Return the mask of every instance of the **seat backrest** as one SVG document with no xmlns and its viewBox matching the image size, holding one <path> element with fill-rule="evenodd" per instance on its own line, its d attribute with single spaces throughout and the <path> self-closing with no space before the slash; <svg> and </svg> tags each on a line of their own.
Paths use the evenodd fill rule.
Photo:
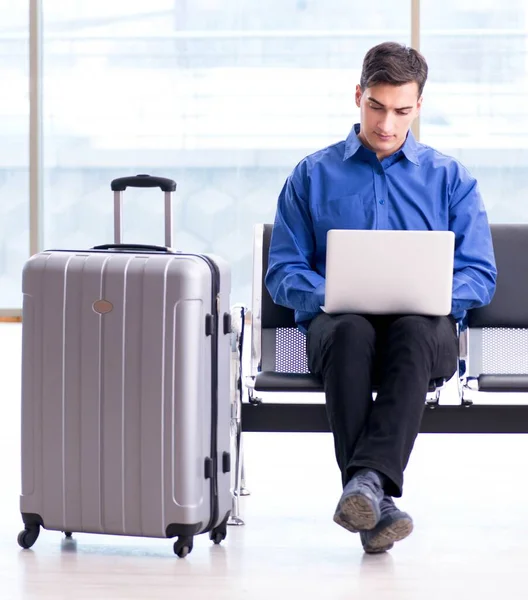
<svg viewBox="0 0 528 600">
<path fill-rule="evenodd" d="M 469 376 L 477 376 L 484 374 L 528 374 L 528 224 L 491 224 L 491 230 L 497 268 L 497 285 L 495 295 L 489 305 L 478 309 L 473 309 L 468 312 L 469 340 Z"/>
<path fill-rule="evenodd" d="M 262 277 L 261 281 L 262 291 L 261 299 L 262 304 L 261 309 L 261 324 L 263 329 L 284 328 L 289 328 L 296 327 L 293 310 L 274 303 L 265 285 L 265 278 L 269 262 L 269 252 L 273 228 L 273 224 L 264 224 L 263 229 L 262 260 Z"/>
<path fill-rule="evenodd" d="M 497 285 L 495 294 L 490 304 L 484 307 L 469 311 L 468 322 L 470 327 L 476 327 L 523 328 L 528 327 L 528 224 L 491 224 L 491 230 L 497 268 Z"/>
<path fill-rule="evenodd" d="M 265 285 L 265 277 L 268 267 L 270 246 L 273 228 L 273 224 L 263 224 L 261 262 L 262 267 L 260 280 L 261 292 L 260 296 L 261 302 L 260 312 L 261 326 L 261 370 L 288 373 L 308 373 L 305 347 L 305 336 L 298 330 L 295 322 L 293 310 L 274 303 Z"/>
</svg>

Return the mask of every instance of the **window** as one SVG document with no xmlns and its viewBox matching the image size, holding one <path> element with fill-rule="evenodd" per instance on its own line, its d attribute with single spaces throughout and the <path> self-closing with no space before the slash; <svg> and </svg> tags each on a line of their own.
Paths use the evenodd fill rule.
<svg viewBox="0 0 528 600">
<path fill-rule="evenodd" d="M 524 0 L 512 0 L 506 3 L 475 2 L 450 0 L 439 3 L 429 0 L 422 0 L 422 20 L 421 49 L 429 63 L 430 77 L 425 89 L 421 138 L 423 142 L 460 159 L 478 179 L 490 219 L 495 222 L 511 222 L 528 221 L 528 72 L 528 6 Z"/>
<path fill-rule="evenodd" d="M 368 6 L 356 0 L 272 0 L 268 2 L 224 0 L 94 0 L 45 0 L 43 58 L 44 153 L 43 247 L 84 248 L 112 240 L 112 200 L 109 184 L 114 177 L 141 172 L 171 176 L 179 182 L 175 203 L 174 248 L 218 253 L 230 261 L 233 271 L 232 302 L 250 302 L 253 224 L 273 220 L 277 198 L 284 181 L 296 163 L 308 153 L 345 137 L 358 116 L 353 96 L 365 50 L 383 40 L 410 42 L 411 2 L 399 5 L 387 0 Z M 430 67 L 420 128 L 421 141 L 459 158 L 479 180 L 491 221 L 528 221 L 528 5 L 522 0 L 498 4 L 490 0 L 420 1 L 421 47 Z M 0 310 L 21 307 L 21 270 L 29 253 L 28 108 L 28 3 L 0 0 L 0 44 L 3 90 L 0 100 L 2 127 L 0 175 Z M 123 238 L 132 242 L 161 243 L 163 206 L 153 191 L 131 191 L 126 194 Z"/>
<path fill-rule="evenodd" d="M 273 220 L 277 197 L 288 173 L 305 154 L 346 137 L 357 115 L 353 96 L 365 50 L 385 39 L 410 42 L 410 10 L 398 11 L 390 0 L 382 0 L 373 7 L 347 0 L 273 0 L 269 2 L 220 0 L 102 0 L 46 0 L 44 7 L 44 159 L 45 163 L 44 226 L 45 246 L 83 248 L 113 240 L 110 180 L 115 177 L 142 172 L 173 177 L 178 183 L 175 206 L 174 247 L 192 251 L 215 252 L 230 261 L 233 271 L 232 302 L 250 302 L 253 224 Z M 163 203 L 152 190 L 126 192 L 123 240 L 147 243 L 162 242 Z"/>
<path fill-rule="evenodd" d="M 22 304 L 21 281 L 22 268 L 29 255 L 29 188 L 28 165 L 29 105 L 28 88 L 28 49 L 29 27 L 27 3 L 8 0 L 0 0 L 0 73 L 2 84 L 2 91 L 0 95 L 0 120 L 2 134 L 0 138 L 0 310 L 20 308 Z"/>
</svg>

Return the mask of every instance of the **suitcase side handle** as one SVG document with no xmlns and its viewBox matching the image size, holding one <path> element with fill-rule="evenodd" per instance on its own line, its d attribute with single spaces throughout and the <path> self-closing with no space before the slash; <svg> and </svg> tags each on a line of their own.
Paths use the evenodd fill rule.
<svg viewBox="0 0 528 600">
<path fill-rule="evenodd" d="M 138 244 L 103 244 L 92 247 L 93 250 L 121 250 L 125 251 L 128 250 L 137 251 L 158 252 L 171 253 L 170 247 L 154 245 Z"/>
<path fill-rule="evenodd" d="M 134 176 L 123 177 L 112 180 L 111 185 L 112 191 L 125 191 L 127 187 L 144 188 L 160 187 L 163 192 L 175 192 L 176 188 L 176 182 L 172 179 L 144 174 L 139 174 Z"/>
</svg>

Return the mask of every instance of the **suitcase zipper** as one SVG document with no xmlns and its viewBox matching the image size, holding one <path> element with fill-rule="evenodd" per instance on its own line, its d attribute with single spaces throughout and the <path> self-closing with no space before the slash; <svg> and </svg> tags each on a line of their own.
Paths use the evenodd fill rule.
<svg viewBox="0 0 528 600">
<path fill-rule="evenodd" d="M 211 403 L 212 412 L 211 417 L 211 454 L 212 466 L 211 489 L 211 517 L 207 527 L 203 529 L 204 532 L 212 529 L 215 525 L 218 519 L 219 508 L 218 503 L 218 460 L 217 443 L 218 415 L 218 342 L 220 303 L 220 274 L 217 266 L 211 259 L 204 255 L 195 255 L 203 259 L 209 266 L 212 276 L 212 302 L 211 307 L 213 314 L 213 325 L 211 333 L 211 386 L 212 390 Z"/>
</svg>

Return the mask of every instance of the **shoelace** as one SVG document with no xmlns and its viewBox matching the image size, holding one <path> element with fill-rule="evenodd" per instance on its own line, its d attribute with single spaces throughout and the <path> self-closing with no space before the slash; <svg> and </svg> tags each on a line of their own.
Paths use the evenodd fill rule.
<svg viewBox="0 0 528 600">
<path fill-rule="evenodd" d="M 361 474 L 356 476 L 357 477 L 357 481 L 359 485 L 363 485 L 369 488 L 372 492 L 376 496 L 380 488 L 376 481 L 370 476 Z"/>
<path fill-rule="evenodd" d="M 380 507 L 384 507 L 383 506 L 392 508 L 396 508 L 394 501 L 392 497 L 387 495 L 384 495 L 384 496 L 380 503 Z"/>
</svg>

